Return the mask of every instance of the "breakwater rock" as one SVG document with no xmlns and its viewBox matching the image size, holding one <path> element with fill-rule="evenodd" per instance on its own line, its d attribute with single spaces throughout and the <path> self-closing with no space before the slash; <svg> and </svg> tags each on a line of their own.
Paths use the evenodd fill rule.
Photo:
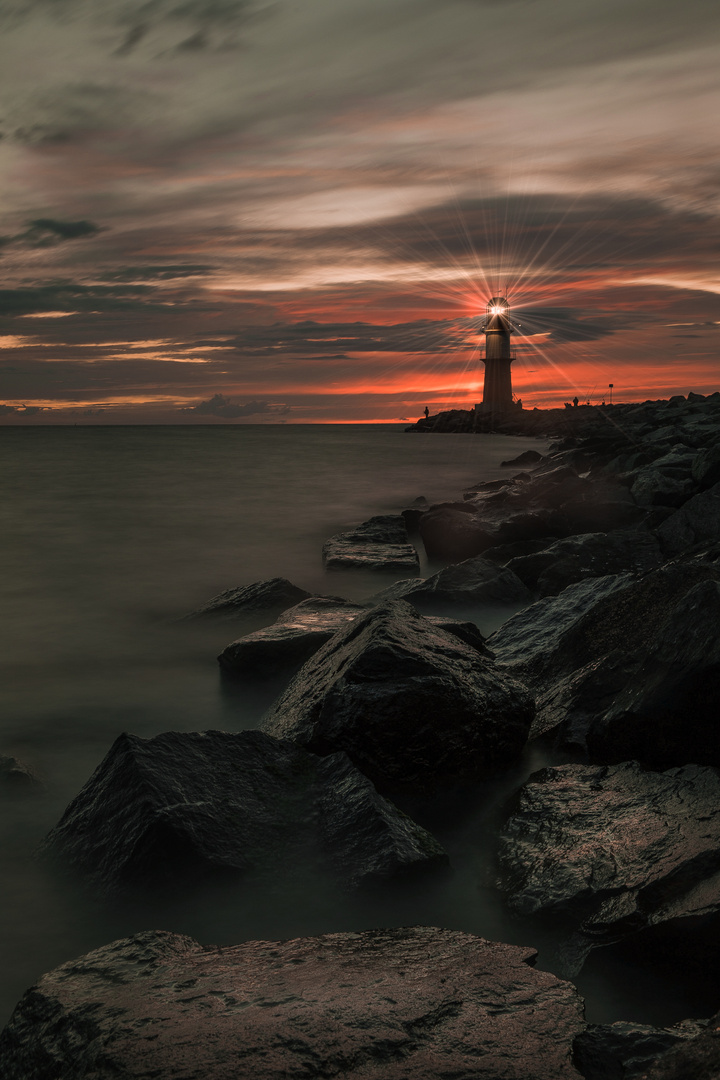
<svg viewBox="0 0 720 1080">
<path fill-rule="evenodd" d="M 441 786 L 468 784 L 516 760 L 524 747 L 533 717 L 533 702 L 523 685 L 508 675 L 496 671 L 493 662 L 474 647 L 419 615 L 408 603 L 398 601 L 372 609 L 337 634 L 307 662 L 265 718 L 263 729 L 279 738 L 292 740 L 321 755 L 343 750 L 382 791 L 426 794 Z"/>
<path fill-rule="evenodd" d="M 150 931 L 102 947 L 47 974 L 22 998 L 0 1040 L 4 1080 L 74 1080 L 78 1077 L 173 1080 L 267 1080 L 339 1076 L 354 1080 L 438 1080 L 463 1077 L 489 1080 L 581 1080 L 571 1060 L 573 1038 L 583 1029 L 582 1003 L 573 985 L 532 967 L 536 950 L 487 941 L 474 935 L 429 927 L 325 935 L 286 941 L 253 941 L 230 947 L 204 947 L 186 936 Z"/>
<path fill-rule="evenodd" d="M 383 515 L 374 517 L 350 530 L 330 538 L 322 548 L 323 564 L 327 570 L 352 569 L 363 569 L 419 573 L 419 562 L 416 550 L 409 542 L 406 521 L 401 515 Z"/>
<path fill-rule="evenodd" d="M 446 855 L 432 836 L 387 801 L 341 752 L 323 758 L 254 730 L 237 733 L 212 732 L 167 732 L 146 740 L 125 733 L 117 739 L 108 754 L 44 842 L 44 852 L 70 864 L 103 893 L 156 887 L 185 888 L 203 878 L 230 879 L 253 875 L 282 881 L 313 864 L 343 886 L 353 888 L 415 872 L 439 869 L 447 864 Z"/>
</svg>

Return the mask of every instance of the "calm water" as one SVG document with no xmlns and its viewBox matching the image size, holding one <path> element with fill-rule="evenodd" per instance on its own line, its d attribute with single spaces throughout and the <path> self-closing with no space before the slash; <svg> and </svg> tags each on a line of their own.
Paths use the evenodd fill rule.
<svg viewBox="0 0 720 1080">
<path fill-rule="evenodd" d="M 233 636 L 232 627 L 178 623 L 176 619 L 227 587 L 281 575 L 310 590 L 362 598 L 388 583 L 375 574 L 325 575 L 319 553 L 326 537 L 379 512 L 395 512 L 421 494 L 431 500 L 456 496 L 473 481 L 501 476 L 500 462 L 528 448 L 528 440 L 498 436 L 406 435 L 399 426 L 160 427 L 156 428 L 0 428 L 2 581 L 0 754 L 19 756 L 45 781 L 45 794 L 7 796 L 0 802 L 3 888 L 0 898 L 0 1020 L 41 972 L 114 938 L 152 927 L 186 932 L 207 943 L 424 922 L 466 929 L 487 936 L 542 947 L 535 934 L 506 918 L 492 885 L 492 827 L 498 807 L 526 773 L 543 762 L 535 752 L 470 805 L 428 807 L 425 820 L 448 846 L 457 870 L 453 878 L 435 888 L 351 903 L 318 878 L 261 894 L 242 889 L 196 892 L 171 900 L 103 906 L 32 859 L 31 853 L 123 729 L 148 737 L 164 730 L 256 727 L 269 692 L 228 693 L 219 678 L 215 656 Z M 690 991 L 674 989 L 669 1012 L 649 975 L 596 962 L 579 983 L 589 995 L 592 1017 L 674 1019 L 704 1012 Z M 482 630 L 491 631 L 508 613 L 478 612 Z"/>
</svg>

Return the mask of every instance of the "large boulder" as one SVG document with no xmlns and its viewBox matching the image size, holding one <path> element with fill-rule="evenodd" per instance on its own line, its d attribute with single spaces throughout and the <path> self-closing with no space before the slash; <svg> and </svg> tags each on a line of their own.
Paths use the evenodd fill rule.
<svg viewBox="0 0 720 1080">
<path fill-rule="evenodd" d="M 285 578 L 277 577 L 258 582 L 225 590 L 185 617 L 187 619 L 210 617 L 217 619 L 236 620 L 262 618 L 269 621 L 275 618 L 283 611 L 310 597 L 311 593 L 295 585 Z"/>
<path fill-rule="evenodd" d="M 720 483 L 718 483 L 688 500 L 682 507 L 664 521 L 658 530 L 659 537 L 665 551 L 672 556 L 700 543 L 720 540 Z"/>
<path fill-rule="evenodd" d="M 18 791 L 42 788 L 41 782 L 28 765 L 14 757 L 0 756 L 0 791 Z"/>
<path fill-rule="evenodd" d="M 380 515 L 372 518 L 349 531 L 330 538 L 322 548 L 323 563 L 326 569 L 368 569 L 373 570 L 419 572 L 419 560 L 415 548 L 409 543 L 406 522 L 401 515 Z"/>
<path fill-rule="evenodd" d="M 376 604 L 395 599 L 405 599 L 422 613 L 472 608 L 488 605 L 522 604 L 531 602 L 531 595 L 525 584 L 509 569 L 505 569 L 483 557 L 479 556 L 447 567 L 427 579 L 399 581 L 372 598 Z"/>
<path fill-rule="evenodd" d="M 674 604 L 668 604 L 668 614 L 646 649 L 642 662 L 631 675 L 609 709 L 591 725 L 587 736 L 588 746 L 596 760 L 615 762 L 634 757 L 656 765 L 687 762 L 720 765 L 720 729 L 718 706 L 720 699 L 720 582 L 706 579 L 693 586 Z"/>
<path fill-rule="evenodd" d="M 519 792 L 514 810 L 501 830 L 499 848 L 500 881 L 511 909 L 519 914 L 553 919 L 575 942 L 565 953 L 580 960 L 589 949 L 668 921 L 720 912 L 720 774 L 712 768 L 690 765 L 661 772 L 644 771 L 635 761 L 613 766 L 565 765 L 544 769 L 533 775 Z"/>
<path fill-rule="evenodd" d="M 425 793 L 439 787 L 472 782 L 514 761 L 522 751 L 533 716 L 533 702 L 523 685 L 496 670 L 490 659 L 418 614 L 408 603 L 399 601 L 373 609 L 327 643 L 304 666 L 263 721 L 264 729 L 276 737 L 293 740 L 322 755 L 344 749 L 355 764 L 383 790 Z"/>
<path fill-rule="evenodd" d="M 593 578 L 630 571 L 639 572 L 651 569 L 659 565 L 662 559 L 658 542 L 651 533 L 635 530 L 619 530 L 614 532 L 581 534 L 556 541 L 541 551 L 512 559 L 506 564 L 529 588 L 537 590 L 541 596 L 555 595 L 571 584 Z"/>
<path fill-rule="evenodd" d="M 576 1039 L 574 1045 L 574 1062 L 581 1072 L 585 1080 L 645 1080 L 649 1069 L 663 1054 L 696 1038 L 707 1029 L 707 1021 L 686 1020 L 675 1025 L 660 1028 L 645 1024 L 621 1021 L 610 1024 L 590 1024 Z M 689 1074 L 684 1074 L 677 1080 L 689 1080 Z"/>
<path fill-rule="evenodd" d="M 365 606 L 336 597 L 312 597 L 288 609 L 271 626 L 260 629 L 230 643 L 217 658 L 223 671 L 247 679 L 261 679 L 273 677 L 300 666 L 340 629 L 346 626 L 365 610 Z"/>
<path fill-rule="evenodd" d="M 150 931 L 107 945 L 50 972 L 23 996 L 0 1039 L 4 1080 L 148 1080 L 308 1080 L 319 1076 L 362 1080 L 582 1080 L 571 1061 L 572 1039 L 583 1029 L 582 1002 L 573 986 L 533 967 L 534 949 L 490 942 L 470 934 L 427 926 L 278 941 L 252 941 L 233 946 L 205 946 L 178 934 Z"/>
<path fill-rule="evenodd" d="M 312 858 L 344 886 L 352 887 L 446 864 L 447 859 L 435 840 L 379 794 L 342 753 L 321 758 L 255 730 L 237 733 L 209 732 L 166 732 L 147 740 L 123 733 L 44 842 L 43 850 L 78 869 L 102 892 L 149 886 L 184 887 L 200 878 L 254 876 L 283 878 Z"/>
<path fill-rule="evenodd" d="M 586 748 L 586 737 L 591 726 L 600 733 L 605 715 L 609 714 L 627 686 L 638 686 L 633 680 L 653 651 L 671 648 L 676 606 L 684 627 L 693 616 L 683 612 L 682 599 L 699 583 L 719 579 L 720 569 L 699 559 L 667 564 L 642 575 L 623 574 L 594 579 L 569 586 L 556 597 L 546 597 L 510 618 L 488 640 L 488 647 L 495 653 L 497 663 L 530 685 L 536 697 L 537 712 L 531 735 L 540 735 L 558 727 L 562 742 Z M 641 755 L 636 740 L 635 749 L 642 760 L 650 760 L 651 747 Z M 662 763 L 681 763 L 690 759 L 685 755 Z M 711 686 L 713 675 L 708 669 L 703 686 Z M 623 711 L 632 713 L 631 702 L 626 701 Z M 706 638 L 712 632 L 704 620 Z"/>
</svg>

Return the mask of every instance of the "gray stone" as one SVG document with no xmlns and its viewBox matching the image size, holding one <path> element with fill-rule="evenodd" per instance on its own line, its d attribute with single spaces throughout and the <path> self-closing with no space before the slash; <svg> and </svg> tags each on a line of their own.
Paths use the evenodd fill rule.
<svg viewBox="0 0 720 1080">
<path fill-rule="evenodd" d="M 659 1028 L 650 1025 L 619 1021 L 608 1025 L 591 1024 L 576 1038 L 574 1046 L 574 1062 L 586 1080 L 643 1080 L 652 1064 L 664 1053 L 695 1038 L 707 1028 L 707 1021 L 686 1020 L 676 1025 Z"/>
<path fill-rule="evenodd" d="M 695 457 L 692 468 L 692 477 L 702 492 L 703 491 L 720 483 L 720 442 L 716 441 L 711 445 L 703 448 Z"/>
<path fill-rule="evenodd" d="M 664 506 L 679 507 L 692 495 L 693 489 L 692 479 L 688 472 L 688 476 L 681 478 L 670 476 L 665 472 L 660 471 L 652 465 L 642 469 L 638 472 L 630 490 L 633 497 L 638 505 L 642 507 Z"/>
<path fill-rule="evenodd" d="M 326 569 L 360 569 L 419 572 L 419 559 L 414 547 L 409 543 L 406 523 L 401 515 L 380 515 L 372 518 L 353 529 L 330 538 L 322 548 L 322 557 Z"/>
<path fill-rule="evenodd" d="M 284 879 L 299 867 L 300 860 L 315 861 L 344 886 L 353 887 L 446 864 L 447 858 L 435 840 L 379 794 L 342 753 L 321 758 L 257 731 L 166 732 L 147 740 L 123 733 L 44 842 L 43 851 L 75 867 L 102 892 L 162 886 L 182 889 L 200 878 L 256 876 Z"/>
<path fill-rule="evenodd" d="M 370 610 L 321 648 L 304 666 L 264 719 L 263 728 L 277 737 L 296 741 L 318 754 L 344 750 L 357 766 L 383 790 L 427 793 L 439 787 L 472 782 L 510 764 L 522 752 L 533 715 L 532 700 L 522 685 L 495 670 L 493 663 L 470 646 L 423 618 L 408 603 L 400 601 Z"/>
<path fill-rule="evenodd" d="M 501 462 L 502 467 L 535 465 L 543 460 L 543 455 L 537 451 L 531 449 L 522 453 L 513 459 Z"/>
<path fill-rule="evenodd" d="M 152 930 L 102 947 L 45 975 L 21 1000 L 0 1039 L 4 1080 L 214 1080 L 307 1080 L 321 1077 L 372 1080 L 582 1080 L 571 1062 L 572 1040 L 583 1029 L 582 1002 L 573 986 L 533 967 L 534 949 L 490 942 L 470 934 L 427 926 L 215 947 L 202 946 L 185 936 Z"/>
<path fill-rule="evenodd" d="M 720 539 L 720 483 L 718 483 L 688 500 L 678 511 L 667 519 L 658 529 L 658 535 L 665 551 L 669 554 L 676 554 L 696 544 Z"/>
<path fill-rule="evenodd" d="M 523 915 L 551 917 L 562 925 L 563 934 L 574 934 L 579 957 L 592 946 L 605 944 L 663 922 L 720 912 L 720 777 L 715 769 L 690 764 L 663 772 L 644 771 L 635 761 L 612 766 L 567 765 L 544 769 L 532 776 L 520 792 L 513 812 L 501 831 L 499 849 L 502 887 L 512 910 Z"/>
<path fill-rule="evenodd" d="M 236 676 L 251 680 L 270 678 L 300 666 L 340 629 L 345 626 L 366 609 L 365 605 L 356 604 L 336 597 L 312 597 L 288 609 L 271 626 L 260 629 L 234 641 L 225 648 L 218 658 L 221 667 Z"/>
<path fill-rule="evenodd" d="M 294 585 L 288 579 L 278 577 L 230 589 L 214 597 L 204 605 L 184 618 L 189 619 L 208 617 L 231 620 L 247 619 L 261 616 L 269 621 L 288 608 L 310 597 L 311 593 Z"/>
<path fill-rule="evenodd" d="M 0 788 L 6 791 L 26 790 L 33 788 L 40 788 L 42 785 L 29 766 L 14 757 L 0 756 Z"/>
<path fill-rule="evenodd" d="M 708 1022 L 707 1029 L 696 1037 L 686 1041 L 663 1054 L 647 1071 L 646 1080 L 717 1080 L 720 1075 L 720 1012 Z"/>
<path fill-rule="evenodd" d="M 651 533 L 634 530 L 619 530 L 614 532 L 581 534 L 556 541 L 539 552 L 515 558 L 507 563 L 507 569 L 512 570 L 530 589 L 537 589 L 541 596 L 557 594 L 569 585 L 592 578 L 627 572 L 639 572 L 658 566 L 662 560 L 658 541 Z"/>
</svg>

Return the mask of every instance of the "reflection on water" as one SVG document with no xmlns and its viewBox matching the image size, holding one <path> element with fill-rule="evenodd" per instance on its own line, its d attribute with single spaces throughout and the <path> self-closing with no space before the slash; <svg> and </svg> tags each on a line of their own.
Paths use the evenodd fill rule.
<svg viewBox="0 0 720 1080">
<path fill-rule="evenodd" d="M 256 726 L 278 687 L 246 688 L 220 680 L 215 655 L 237 635 L 231 624 L 178 622 L 178 617 L 227 587 L 281 575 L 310 590 L 363 599 L 389 583 L 381 574 L 324 574 L 319 550 L 327 537 L 376 513 L 395 512 L 422 494 L 431 501 L 456 496 L 470 483 L 503 475 L 499 462 L 527 449 L 527 441 L 499 436 L 407 436 L 397 427 L 244 427 L 203 428 L 0 428 L 4 466 L 0 504 L 3 612 L 0 752 L 28 762 L 45 782 L 45 793 L 6 796 L 0 803 L 3 885 L 0 897 L 0 948 L 4 959 L 0 1000 L 2 1018 L 41 972 L 119 936 L 154 927 L 188 933 L 205 943 L 227 943 L 377 926 L 428 923 L 476 932 L 488 937 L 543 948 L 538 935 L 506 914 L 494 885 L 493 840 L 498 812 L 526 774 L 546 762 L 534 748 L 516 769 L 473 792 L 406 807 L 447 846 L 455 870 L 450 878 L 348 899 L 317 874 L 267 887 L 203 887 L 179 896 L 103 904 L 32 858 L 31 853 L 123 729 L 147 737 L 164 730 L 239 729 Z M 626 1015 L 612 999 L 633 968 L 593 968 L 584 983 L 597 1017 Z M 509 612 L 488 609 L 474 613 L 484 633 L 490 632 Z M 662 1006 L 648 993 L 643 1018 L 652 1018 Z M 685 1015 L 681 997 L 674 1019 Z"/>
</svg>

